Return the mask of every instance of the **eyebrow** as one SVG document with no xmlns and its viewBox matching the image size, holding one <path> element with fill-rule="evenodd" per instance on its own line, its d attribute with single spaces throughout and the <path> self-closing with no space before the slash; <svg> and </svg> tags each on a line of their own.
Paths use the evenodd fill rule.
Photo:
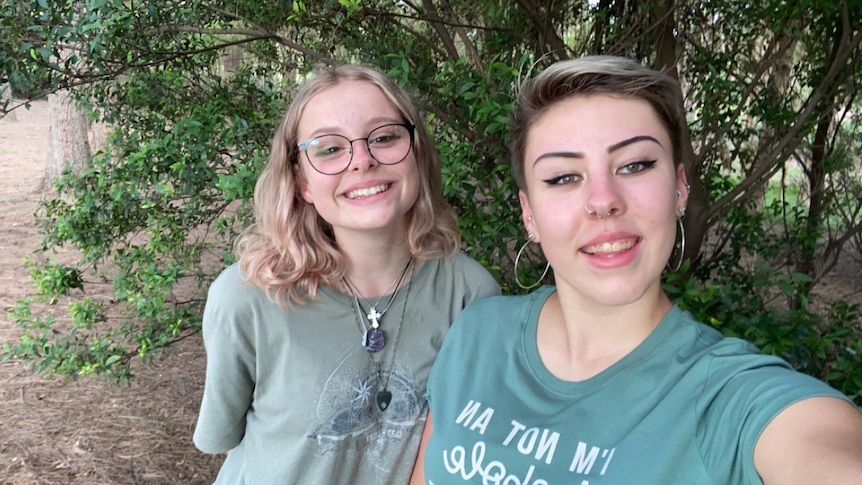
<svg viewBox="0 0 862 485">
<path fill-rule="evenodd" d="M 655 138 L 648 135 L 641 135 L 626 139 L 611 145 L 607 149 L 607 153 L 612 153 L 627 146 L 644 141 L 652 142 L 662 147 L 662 144 Z M 585 157 L 582 152 L 559 151 L 561 152 L 550 152 L 544 153 L 535 159 L 534 164 L 539 161 L 545 158 L 568 158 L 579 159 Z"/>
<path fill-rule="evenodd" d="M 366 120 L 366 123 L 375 127 L 370 130 L 373 130 L 385 125 L 391 124 L 408 123 L 405 117 L 393 118 L 386 116 L 378 117 Z M 318 128 L 312 132 L 311 138 L 324 135 L 333 134 L 339 134 L 344 131 L 343 127 L 334 125 L 331 126 L 327 125 Z"/>
</svg>

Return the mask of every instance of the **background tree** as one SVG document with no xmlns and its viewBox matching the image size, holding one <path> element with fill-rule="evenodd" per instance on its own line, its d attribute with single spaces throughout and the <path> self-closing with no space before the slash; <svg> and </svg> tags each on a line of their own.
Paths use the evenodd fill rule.
<svg viewBox="0 0 862 485">
<path fill-rule="evenodd" d="M 85 113 L 78 109 L 68 90 L 62 89 L 47 95 L 48 101 L 50 125 L 47 147 L 47 161 L 41 189 L 50 189 L 61 176 L 64 170 L 68 170 L 72 173 L 79 174 L 84 170 L 91 156 L 91 151 L 88 134 L 89 124 Z"/>
<path fill-rule="evenodd" d="M 39 299 L 68 303 L 72 320 L 64 327 L 36 308 L 37 300 L 21 303 L 13 313 L 26 332 L 21 342 L 4 349 L 46 372 L 95 373 L 125 380 L 130 360 L 198 332 L 203 292 L 215 274 L 232 261 L 229 247 L 238 230 L 248 222 L 251 191 L 292 84 L 316 66 L 358 61 L 381 68 L 417 95 L 444 158 L 445 193 L 460 215 L 466 250 L 494 271 L 508 291 L 519 291 L 512 284 L 512 249 L 524 241 L 514 187 L 506 162 L 507 119 L 520 81 L 558 59 L 595 53 L 626 55 L 677 76 L 692 129 L 684 160 L 693 186 L 686 227 L 687 274 L 668 276 L 668 288 L 683 306 L 727 333 L 741 335 L 858 397 L 860 387 L 859 306 L 811 304 L 817 282 L 842 253 L 860 254 L 859 82 L 862 66 L 861 0 L 794 2 L 627 0 L 573 1 L 324 0 L 313 2 L 270 0 L 209 2 L 198 0 L 50 2 L 8 0 L 0 5 L 0 52 L 0 78 L 19 90 L 68 88 L 92 104 L 100 120 L 112 126 L 109 155 L 97 153 L 84 173 L 64 177 L 58 184 L 59 197 L 46 201 L 39 216 L 44 228 L 46 259 L 31 263 Z M 83 258 L 73 269 L 54 265 L 46 255 L 62 244 L 80 249 Z M 103 282 L 112 288 L 102 297 L 73 287 L 68 281 L 87 288 Z M 83 62 L 57 62 L 62 48 L 72 48 Z M 525 279 L 539 274 L 541 255 L 536 254 L 535 269 L 523 269 Z"/>
</svg>

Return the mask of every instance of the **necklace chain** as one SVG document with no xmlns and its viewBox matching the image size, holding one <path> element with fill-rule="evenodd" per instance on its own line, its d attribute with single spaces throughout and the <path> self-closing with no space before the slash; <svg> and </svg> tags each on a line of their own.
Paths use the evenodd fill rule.
<svg viewBox="0 0 862 485">
<path fill-rule="evenodd" d="M 372 350 L 365 341 L 365 337 L 369 331 L 365 329 L 359 318 L 361 311 L 354 311 L 354 320 L 361 333 L 363 333 L 363 345 L 366 349 L 368 358 L 375 373 L 378 385 L 378 389 L 375 398 L 378 407 L 381 412 L 386 410 L 390 403 L 392 398 L 392 393 L 388 389 L 388 385 L 391 374 L 394 370 L 395 359 L 397 351 L 400 334 L 406 312 L 412 279 L 412 270 L 411 277 L 406 284 L 404 300 L 401 315 L 397 326 L 395 332 L 391 355 L 382 376 L 381 375 L 381 366 L 374 359 L 372 355 L 377 350 Z M 412 267 L 412 256 L 398 281 L 399 285 L 406 273 L 408 268 Z M 355 295 L 350 288 L 349 290 L 356 306 L 361 309 Z M 393 297 L 389 303 L 391 305 Z"/>
<path fill-rule="evenodd" d="M 386 295 L 388 291 L 377 300 L 370 308 L 365 316 L 369 321 L 371 329 L 376 331 L 380 325 L 380 320 L 390 308 L 399 291 L 401 284 L 413 259 L 411 256 L 398 277 L 390 288 L 394 288 L 385 308 L 381 311 L 377 311 L 377 307 Z M 360 303 L 358 298 L 361 294 L 353 283 L 345 275 L 344 280 L 344 284 L 359 310 L 360 314 L 365 313 Z M 363 327 L 364 333 L 366 331 Z"/>
</svg>

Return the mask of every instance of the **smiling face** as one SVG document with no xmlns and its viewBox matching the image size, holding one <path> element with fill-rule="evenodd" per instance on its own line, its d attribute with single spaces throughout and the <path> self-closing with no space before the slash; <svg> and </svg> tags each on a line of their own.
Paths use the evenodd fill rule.
<svg viewBox="0 0 862 485">
<path fill-rule="evenodd" d="M 318 172 L 310 165 L 305 153 L 300 153 L 298 180 L 301 195 L 306 202 L 314 205 L 319 215 L 331 225 L 337 240 L 352 231 L 385 230 L 405 231 L 406 215 L 417 199 L 419 191 L 419 173 L 413 149 L 404 160 L 394 165 L 382 165 L 371 156 L 365 142 L 358 140 L 353 143 L 353 158 L 346 170 L 336 175 L 327 175 Z M 311 98 L 304 108 L 298 124 L 297 138 L 302 141 L 328 134 L 337 134 L 352 140 L 366 137 L 374 130 L 384 125 L 406 122 L 401 114 L 378 87 L 368 82 L 358 81 L 346 81 L 325 89 Z"/>
<path fill-rule="evenodd" d="M 640 99 L 602 95 L 570 97 L 555 104 L 528 130 L 525 154 L 525 190 L 519 193 L 526 229 L 534 233 L 555 273 L 556 284 L 562 295 L 601 305 L 626 305 L 660 293 L 660 277 L 675 242 L 677 216 L 687 200 L 684 170 L 674 162 L 669 134 L 649 103 Z"/>
</svg>

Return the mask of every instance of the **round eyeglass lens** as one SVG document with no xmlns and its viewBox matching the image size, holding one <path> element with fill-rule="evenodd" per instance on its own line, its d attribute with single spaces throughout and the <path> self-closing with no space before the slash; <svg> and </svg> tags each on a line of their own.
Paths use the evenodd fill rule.
<svg viewBox="0 0 862 485">
<path fill-rule="evenodd" d="M 390 124 L 376 128 L 365 138 L 350 140 L 344 136 L 332 134 L 320 136 L 307 141 L 301 145 L 313 167 L 320 172 L 326 174 L 337 174 L 347 169 L 353 157 L 353 142 L 364 141 L 371 156 L 380 163 L 389 165 L 399 163 L 406 158 L 412 145 L 412 125 Z"/>
<path fill-rule="evenodd" d="M 367 145 L 372 156 L 379 162 L 383 164 L 396 164 L 404 160 L 407 156 L 411 148 L 412 142 L 411 130 L 406 126 L 399 124 L 391 124 L 382 126 L 372 131 L 367 138 Z"/>
</svg>

